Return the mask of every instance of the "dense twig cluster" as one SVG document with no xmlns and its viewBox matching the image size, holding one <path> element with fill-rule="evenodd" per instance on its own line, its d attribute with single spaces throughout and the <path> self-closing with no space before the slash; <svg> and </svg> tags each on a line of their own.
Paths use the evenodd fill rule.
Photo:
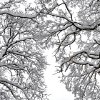
<svg viewBox="0 0 100 100">
<path fill-rule="evenodd" d="M 38 31 L 36 18 L 38 14 L 33 15 L 21 13 L 18 11 L 17 10 L 18 6 L 16 5 L 22 3 L 22 0 L 18 1 L 19 0 L 9 0 L 8 2 L 2 3 L 1 2 L 0 9 L 0 53 L 0 100 L 40 100 L 45 99 L 46 95 L 44 94 L 45 88 L 43 76 L 43 71 L 45 68 L 46 63 L 44 59 L 44 57 L 42 53 L 41 46 L 39 45 L 39 41 L 40 39 L 38 38 L 39 34 L 39 31 Z M 13 5 L 16 8 L 11 9 Z"/>
</svg>

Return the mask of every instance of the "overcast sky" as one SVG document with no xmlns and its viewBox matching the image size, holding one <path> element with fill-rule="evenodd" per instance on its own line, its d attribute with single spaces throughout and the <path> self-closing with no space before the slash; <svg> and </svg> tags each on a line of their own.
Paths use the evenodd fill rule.
<svg viewBox="0 0 100 100">
<path fill-rule="evenodd" d="M 49 99 L 52 100 L 74 100 L 74 95 L 72 95 L 72 93 L 67 91 L 65 88 L 65 85 L 61 83 L 60 84 L 60 80 L 59 77 L 58 79 L 59 75 L 54 75 L 54 74 L 56 70 L 55 66 L 57 65 L 55 61 L 55 58 L 53 56 L 53 51 L 55 50 L 51 49 L 48 49 L 50 50 L 46 50 L 45 54 L 47 55 L 47 60 L 50 65 L 48 65 L 45 73 L 45 80 L 47 87 L 47 93 L 52 95 L 49 96 Z"/>
</svg>

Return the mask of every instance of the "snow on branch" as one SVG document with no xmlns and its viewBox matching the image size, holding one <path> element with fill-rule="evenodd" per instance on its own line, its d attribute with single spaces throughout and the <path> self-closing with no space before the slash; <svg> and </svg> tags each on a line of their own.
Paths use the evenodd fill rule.
<svg viewBox="0 0 100 100">
<path fill-rule="evenodd" d="M 26 18 L 30 19 L 35 18 L 41 13 L 39 12 L 35 14 L 25 14 L 21 12 L 16 12 L 8 10 L 3 10 L 5 11 L 0 11 L 0 15 L 7 14 L 15 17 Z"/>
</svg>

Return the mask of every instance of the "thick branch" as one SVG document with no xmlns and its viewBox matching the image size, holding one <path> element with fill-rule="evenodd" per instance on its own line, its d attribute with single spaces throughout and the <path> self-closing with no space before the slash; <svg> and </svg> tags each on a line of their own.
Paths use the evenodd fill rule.
<svg viewBox="0 0 100 100">
<path fill-rule="evenodd" d="M 6 14 L 14 17 L 26 18 L 31 19 L 35 18 L 41 13 L 39 12 L 35 14 L 25 14 L 21 12 L 15 12 L 7 10 L 3 10 L 5 11 L 0 11 L 0 15 Z"/>
<path fill-rule="evenodd" d="M 6 84 L 4 83 L 9 84 L 16 87 L 21 90 L 22 90 L 28 100 L 31 100 L 28 96 L 24 89 L 24 87 L 22 87 L 17 84 L 10 81 L 6 79 L 0 78 L 0 83 L 3 84 L 3 83 Z"/>
</svg>

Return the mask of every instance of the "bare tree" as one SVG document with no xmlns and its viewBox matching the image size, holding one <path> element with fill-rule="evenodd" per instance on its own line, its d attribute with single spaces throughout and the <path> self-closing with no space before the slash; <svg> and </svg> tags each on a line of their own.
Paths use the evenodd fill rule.
<svg viewBox="0 0 100 100">
<path fill-rule="evenodd" d="M 58 72 L 62 72 L 62 82 L 66 85 L 66 89 L 73 92 L 72 93 L 76 96 L 75 100 L 100 100 L 100 84 L 99 80 L 100 70 L 100 24 L 100 1 L 98 0 L 52 0 L 48 2 L 45 0 L 38 0 L 38 4 L 40 4 L 42 8 L 43 8 L 41 12 L 44 16 L 43 24 L 44 28 L 44 34 L 48 36 L 44 40 L 44 45 L 45 43 L 47 47 L 48 46 L 52 44 L 57 46 L 57 48 L 55 56 L 57 61 L 60 62 L 60 66 L 58 66 Z"/>
<path fill-rule="evenodd" d="M 0 83 L 0 90 L 1 100 L 11 99 L 16 98 L 14 99 L 24 100 L 24 98 L 30 100 L 34 99 L 38 100 L 43 98 L 44 87 L 43 78 L 43 71 L 45 63 L 44 58 L 41 52 L 41 48 L 40 44 L 48 46 L 56 44 L 57 48 L 55 56 L 57 61 L 60 62 L 60 66 L 58 66 L 58 73 L 61 72 L 62 74 L 62 82 L 66 85 L 66 89 L 73 92 L 72 93 L 76 96 L 75 100 L 89 100 L 87 99 L 96 100 L 100 100 L 100 87 L 99 80 L 100 68 L 100 40 L 99 42 L 100 36 L 99 34 L 100 30 L 100 18 L 99 16 L 100 4 L 99 0 L 36 0 L 37 5 L 35 8 L 29 6 L 25 8 L 25 13 L 18 11 L 17 9 L 20 4 L 22 4 L 22 0 L 10 0 L 0 5 L 1 26 L 0 35 L 1 44 L 0 51 L 0 64 L 1 68 Z"/>
<path fill-rule="evenodd" d="M 26 11 L 29 11 L 31 7 L 26 7 L 25 9 L 25 13 L 18 11 L 20 4 L 25 4 L 24 0 L 9 0 L 9 1 L 2 3 L 0 3 L 0 100 L 42 100 L 46 99 L 45 96 L 45 88 L 43 74 L 45 67 L 46 64 L 44 56 L 43 57 L 42 50 L 40 44 L 40 40 L 43 38 L 39 36 L 40 32 L 40 31 L 38 27 L 37 27 L 39 23 L 38 24 L 37 17 L 38 13 L 34 11 L 32 14 L 31 14 Z"/>
</svg>

